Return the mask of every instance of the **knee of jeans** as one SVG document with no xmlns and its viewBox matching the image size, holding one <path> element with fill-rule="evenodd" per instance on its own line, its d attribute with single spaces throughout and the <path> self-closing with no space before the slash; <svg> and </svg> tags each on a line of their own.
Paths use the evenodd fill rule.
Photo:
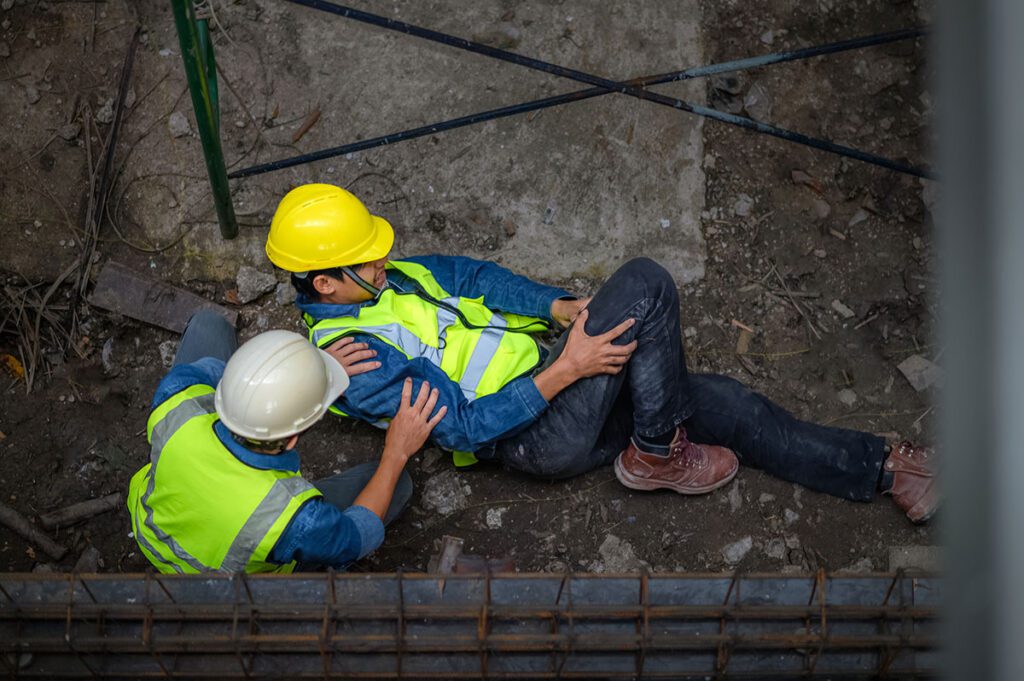
<svg viewBox="0 0 1024 681">
<path fill-rule="evenodd" d="M 618 272 L 623 276 L 636 281 L 644 286 L 649 290 L 652 297 L 658 297 L 666 293 L 671 296 L 678 297 L 678 292 L 674 280 L 669 272 L 661 265 L 652 259 L 644 257 L 638 257 L 630 260 L 621 267 Z"/>
<path fill-rule="evenodd" d="M 212 326 L 216 325 L 227 326 L 231 325 L 222 315 L 210 310 L 201 309 L 193 313 L 188 322 L 187 326 L 199 325 L 204 326 Z"/>
<path fill-rule="evenodd" d="M 514 469 L 542 479 L 556 480 L 576 475 L 579 467 L 579 459 L 586 456 L 586 452 L 576 451 L 580 448 L 546 448 L 536 451 L 520 443 L 514 446 L 510 452 L 506 452 L 504 458 L 506 465 Z"/>
</svg>

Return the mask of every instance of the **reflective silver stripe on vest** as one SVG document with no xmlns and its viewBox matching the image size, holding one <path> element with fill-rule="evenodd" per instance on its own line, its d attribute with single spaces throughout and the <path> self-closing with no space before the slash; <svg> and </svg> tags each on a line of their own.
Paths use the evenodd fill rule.
<svg viewBox="0 0 1024 681">
<path fill-rule="evenodd" d="M 268 534 L 279 517 L 283 514 L 294 497 L 315 488 L 312 484 L 301 477 L 296 476 L 277 480 L 246 522 L 235 538 L 220 567 L 220 572 L 241 572 L 246 568 L 264 537 Z"/>
<path fill-rule="evenodd" d="M 504 336 L 505 332 L 498 329 L 487 328 L 482 330 L 464 373 L 460 381 L 460 386 L 467 399 L 471 401 L 475 399 L 477 389 L 486 370 L 492 361 Z M 507 327 L 507 322 L 501 315 L 494 312 L 488 325 L 503 328 Z"/>
<path fill-rule="evenodd" d="M 153 427 L 152 435 L 151 464 L 147 488 L 140 501 L 145 511 L 145 523 L 158 539 L 169 547 L 176 557 L 200 572 L 211 570 L 187 552 L 171 537 L 156 525 L 153 516 L 153 509 L 148 505 L 148 501 L 153 492 L 159 459 L 163 449 L 174 434 L 187 422 L 193 418 L 214 412 L 214 394 L 210 393 L 194 398 L 187 399 L 173 409 Z M 178 565 L 172 565 L 177 572 L 183 572 Z M 150 551 L 159 556 L 151 547 L 147 546 Z"/>
<path fill-rule="evenodd" d="M 440 368 L 442 353 L 440 349 L 431 347 L 423 343 L 414 333 L 397 323 L 378 326 L 365 326 L 339 327 L 318 329 L 313 332 L 313 342 L 319 347 L 322 339 L 339 332 L 349 332 L 370 334 L 385 339 L 397 347 L 402 349 L 410 358 L 424 357 Z"/>
</svg>

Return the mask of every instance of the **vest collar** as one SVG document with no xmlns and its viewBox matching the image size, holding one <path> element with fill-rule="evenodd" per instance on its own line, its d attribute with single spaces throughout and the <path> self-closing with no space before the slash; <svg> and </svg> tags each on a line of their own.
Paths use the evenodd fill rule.
<svg viewBox="0 0 1024 681">
<path fill-rule="evenodd" d="M 340 317 L 357 317 L 362 308 L 376 304 L 380 298 L 356 304 L 347 304 L 325 303 L 312 300 L 303 294 L 298 294 L 295 303 L 300 310 L 317 321 Z M 385 291 L 391 287 L 385 287 Z"/>
<path fill-rule="evenodd" d="M 251 467 L 263 470 L 274 470 L 290 472 L 298 472 L 300 463 L 298 450 L 287 450 L 278 454 L 266 454 L 253 451 L 241 445 L 223 423 L 218 420 L 214 425 L 214 431 L 223 445 L 241 462 Z"/>
</svg>

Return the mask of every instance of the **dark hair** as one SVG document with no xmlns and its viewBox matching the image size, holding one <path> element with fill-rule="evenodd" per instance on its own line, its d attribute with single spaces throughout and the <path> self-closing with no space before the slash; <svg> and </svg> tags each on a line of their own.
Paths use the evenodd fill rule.
<svg viewBox="0 0 1024 681">
<path fill-rule="evenodd" d="M 264 441 L 248 438 L 232 433 L 236 441 L 244 447 L 265 453 L 275 453 L 284 451 L 291 436 L 276 440 Z"/>
<path fill-rule="evenodd" d="M 340 268 L 330 268 L 328 269 L 310 271 L 304 277 L 300 277 L 292 273 L 290 279 L 293 286 L 297 292 L 313 300 L 317 300 L 320 296 L 319 292 L 315 289 L 313 282 L 316 277 L 322 275 L 330 276 L 339 280 L 343 278 L 343 273 Z"/>
</svg>

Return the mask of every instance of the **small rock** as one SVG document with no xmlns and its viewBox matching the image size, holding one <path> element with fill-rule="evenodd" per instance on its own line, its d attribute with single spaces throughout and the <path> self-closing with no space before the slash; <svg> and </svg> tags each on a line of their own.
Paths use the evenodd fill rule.
<svg viewBox="0 0 1024 681">
<path fill-rule="evenodd" d="M 921 355 L 912 355 L 896 366 L 899 370 L 903 374 L 914 389 L 919 392 L 926 390 L 932 387 L 943 388 L 945 376 L 943 369 Z"/>
<path fill-rule="evenodd" d="M 246 121 L 240 119 L 235 121 L 235 127 L 241 129 L 242 129 L 246 127 Z"/>
<path fill-rule="evenodd" d="M 849 319 L 855 317 L 856 313 L 850 308 L 837 299 L 836 299 L 831 302 L 831 307 L 844 318 Z"/>
<path fill-rule="evenodd" d="M 869 216 L 869 212 L 862 208 L 859 208 L 849 221 L 847 226 L 852 227 L 863 222 L 867 220 Z"/>
<path fill-rule="evenodd" d="M 3 11 L 7 11 L 11 9 L 14 5 L 14 0 L 2 0 L 2 3 L 0 3 L 0 7 Z"/>
<path fill-rule="evenodd" d="M 164 367 L 169 368 L 173 365 L 174 358 L 178 347 L 178 341 L 172 340 L 168 340 L 160 343 L 158 347 L 162 363 Z"/>
<path fill-rule="evenodd" d="M 425 509 L 433 511 L 442 516 L 447 516 L 465 507 L 467 503 L 465 492 L 458 473 L 450 468 L 430 477 L 426 483 L 421 498 L 421 502 Z"/>
<path fill-rule="evenodd" d="M 137 96 L 134 88 L 130 88 L 125 94 L 124 107 L 128 109 L 132 108 L 136 102 Z"/>
<path fill-rule="evenodd" d="M 837 399 L 843 404 L 848 407 L 853 407 L 857 401 L 858 397 L 854 391 L 850 389 L 843 389 L 837 392 Z"/>
<path fill-rule="evenodd" d="M 100 553 L 93 545 L 89 545 L 83 552 L 74 566 L 73 571 L 77 573 L 94 573 L 99 571 Z"/>
<path fill-rule="evenodd" d="M 801 548 L 801 544 L 798 536 L 794 534 L 784 536 L 785 544 L 787 548 L 793 550 Z"/>
<path fill-rule="evenodd" d="M 768 493 L 762 493 L 757 500 L 761 504 L 765 504 L 770 503 L 776 500 L 776 496 L 772 494 Z"/>
<path fill-rule="evenodd" d="M 753 547 L 753 542 L 752 537 L 748 535 L 737 541 L 727 545 L 720 550 L 726 562 L 730 565 L 735 565 L 741 562 Z"/>
<path fill-rule="evenodd" d="M 486 513 L 486 526 L 490 529 L 500 529 L 503 524 L 503 515 L 507 512 L 508 508 L 507 507 L 489 508 Z"/>
<path fill-rule="evenodd" d="M 0 57 L 5 58 L 11 56 L 11 50 L 9 45 L 5 42 L 0 41 Z"/>
<path fill-rule="evenodd" d="M 739 484 L 733 484 L 730 488 L 728 495 L 728 499 L 731 512 L 734 513 L 742 507 L 743 499 Z"/>
<path fill-rule="evenodd" d="M 617 573 L 635 571 L 646 567 L 647 563 L 637 556 L 633 547 L 629 542 L 609 533 L 604 540 L 598 550 L 601 558 L 602 572 Z"/>
<path fill-rule="evenodd" d="M 441 462 L 444 456 L 441 451 L 435 448 L 428 448 L 420 457 L 420 467 L 427 472 L 433 472 Z"/>
<path fill-rule="evenodd" d="M 114 113 L 114 102 L 113 98 L 108 98 L 95 114 L 95 120 L 101 124 L 109 124 L 113 122 L 115 116 Z"/>
<path fill-rule="evenodd" d="M 170 116 L 168 120 L 168 128 L 172 137 L 179 138 L 191 134 L 191 130 L 189 122 L 185 115 L 175 110 Z"/>
<path fill-rule="evenodd" d="M 62 126 L 58 129 L 58 135 L 66 141 L 72 141 L 77 138 L 81 130 L 81 124 L 76 120 L 75 122 L 69 123 Z"/>
<path fill-rule="evenodd" d="M 937 182 L 922 178 L 920 182 L 922 189 L 921 197 L 926 209 L 933 214 L 940 197 L 939 192 L 939 186 Z"/>
<path fill-rule="evenodd" d="M 243 304 L 250 303 L 277 287 L 276 277 L 272 274 L 258 270 L 248 265 L 243 265 L 239 269 L 236 279 L 239 301 Z"/>
<path fill-rule="evenodd" d="M 824 219 L 829 217 L 832 209 L 829 203 L 822 199 L 815 199 L 813 204 L 814 211 L 819 219 Z"/>
<path fill-rule="evenodd" d="M 745 193 L 741 193 L 734 204 L 733 209 L 736 216 L 745 217 L 749 216 L 754 205 L 754 199 Z"/>
<path fill-rule="evenodd" d="M 792 510 L 793 509 L 785 508 L 783 514 L 786 525 L 791 525 L 797 521 L 798 521 L 800 517 L 799 514 Z"/>
<path fill-rule="evenodd" d="M 778 560 L 782 560 L 786 558 L 788 550 L 783 539 L 777 538 L 772 538 L 764 547 L 764 552 L 767 557 Z"/>
<path fill-rule="evenodd" d="M 775 39 L 775 34 L 773 30 L 768 30 L 761 34 L 760 41 L 764 44 L 769 46 L 773 44 Z"/>
<path fill-rule="evenodd" d="M 38 89 L 33 85 L 27 85 L 25 88 L 25 92 L 26 98 L 29 104 L 36 104 L 40 100 L 41 96 Z"/>
<path fill-rule="evenodd" d="M 671 222 L 670 220 L 666 218 L 662 218 L 659 222 L 662 229 L 667 229 L 671 226 Z"/>
<path fill-rule="evenodd" d="M 813 252 L 814 255 L 819 258 L 823 258 L 827 257 L 827 252 L 823 249 L 815 249 Z"/>
<path fill-rule="evenodd" d="M 919 237 L 913 237 L 912 244 L 915 250 L 922 250 L 924 246 L 923 240 Z"/>
<path fill-rule="evenodd" d="M 698 334 L 696 327 L 691 326 L 684 328 L 684 337 L 688 339 L 695 338 Z"/>
<path fill-rule="evenodd" d="M 115 364 L 113 359 L 114 337 L 112 336 L 107 339 L 102 348 L 101 355 L 101 361 L 104 371 L 109 375 L 115 375 L 120 370 Z"/>
<path fill-rule="evenodd" d="M 295 290 L 290 283 L 279 283 L 275 290 L 275 296 L 276 302 L 280 305 L 287 305 L 291 303 L 295 300 L 296 296 Z"/>
<path fill-rule="evenodd" d="M 762 85 L 760 81 L 755 81 L 748 90 L 743 101 L 744 108 L 753 119 L 759 121 L 767 121 L 771 119 L 773 104 L 766 88 Z"/>
</svg>

